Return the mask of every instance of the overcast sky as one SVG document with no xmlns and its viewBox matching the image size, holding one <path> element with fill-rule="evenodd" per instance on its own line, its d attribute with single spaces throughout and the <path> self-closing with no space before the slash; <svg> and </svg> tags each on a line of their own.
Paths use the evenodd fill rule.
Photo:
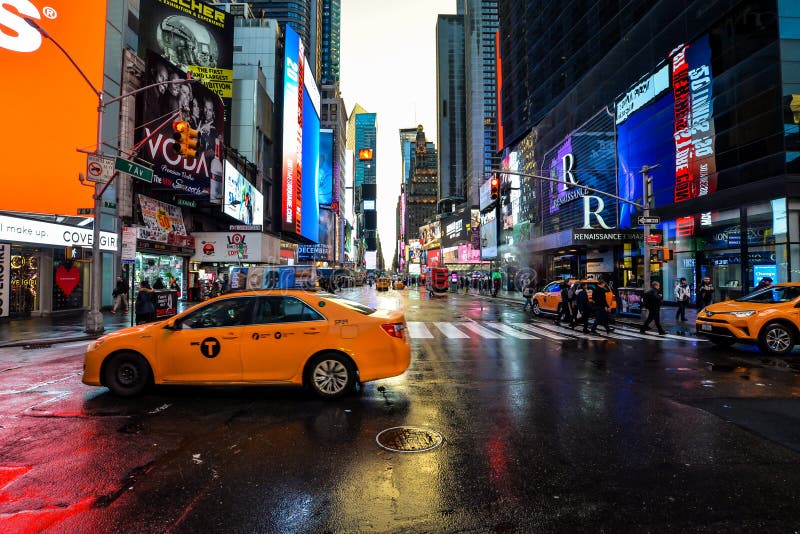
<svg viewBox="0 0 800 534">
<path fill-rule="evenodd" d="M 427 140 L 436 143 L 436 52 L 435 31 L 437 14 L 452 14 L 456 12 L 456 0 L 342 0 L 340 64 L 340 89 L 349 114 L 357 102 L 369 112 L 377 114 L 377 203 L 379 232 L 387 269 L 391 268 L 395 250 L 395 218 L 401 179 L 400 129 L 423 125 Z"/>
</svg>

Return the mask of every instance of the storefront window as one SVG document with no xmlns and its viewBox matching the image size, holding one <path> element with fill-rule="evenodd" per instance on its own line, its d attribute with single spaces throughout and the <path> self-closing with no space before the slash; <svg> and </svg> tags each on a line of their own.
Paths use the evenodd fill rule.
<svg viewBox="0 0 800 534">
<path fill-rule="evenodd" d="M 12 317 L 26 317 L 40 308 L 40 282 L 39 261 L 40 251 L 36 249 L 29 249 L 18 247 L 12 247 L 12 254 L 10 260 L 10 301 L 9 312 Z"/>
<path fill-rule="evenodd" d="M 169 288 L 172 280 L 174 279 L 180 289 L 184 289 L 183 257 L 179 256 L 165 256 L 142 253 L 137 253 L 135 267 L 135 281 L 137 289 L 141 280 L 146 280 L 150 283 L 151 287 L 157 282 L 158 278 L 162 279 L 165 288 Z"/>
<path fill-rule="evenodd" d="M 789 281 L 789 267 L 787 250 L 785 244 L 787 240 L 788 231 L 786 202 L 784 198 L 749 206 L 747 210 L 748 238 L 748 260 L 747 277 L 750 287 L 755 287 L 763 277 L 770 277 L 774 283 Z"/>
<path fill-rule="evenodd" d="M 54 249 L 53 258 L 53 302 L 52 307 L 53 311 L 81 309 L 84 305 L 84 292 L 85 282 L 88 278 L 88 270 L 84 268 L 84 264 L 69 258 L 65 257 L 65 249 Z"/>
</svg>

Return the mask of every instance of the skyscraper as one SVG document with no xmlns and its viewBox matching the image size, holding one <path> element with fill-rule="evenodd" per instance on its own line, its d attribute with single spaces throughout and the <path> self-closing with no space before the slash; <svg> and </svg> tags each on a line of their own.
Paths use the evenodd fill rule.
<svg viewBox="0 0 800 534">
<path fill-rule="evenodd" d="M 412 157 L 410 182 L 406 185 L 406 234 L 409 239 L 417 238 L 419 230 L 426 218 L 430 217 L 436 213 L 436 206 L 438 195 L 437 162 L 437 152 L 434 143 L 427 141 L 422 124 L 417 129 L 414 150 Z"/>
<path fill-rule="evenodd" d="M 338 84 L 339 80 L 339 68 L 341 13 L 341 0 L 323 0 L 321 49 L 322 61 L 322 74 L 321 76 L 323 84 Z"/>
<path fill-rule="evenodd" d="M 499 27 L 498 4 L 497 0 L 464 0 L 466 85 L 467 112 L 466 117 L 467 132 L 466 153 L 467 164 L 465 191 L 467 200 L 470 204 L 478 205 L 480 185 L 484 182 L 488 171 L 499 166 L 499 159 L 497 155 L 497 105 L 496 52 L 495 35 Z"/>
<path fill-rule="evenodd" d="M 464 45 L 465 47 L 464 20 L 463 15 L 438 15 L 436 30 L 437 56 L 437 131 L 439 194 L 440 211 L 446 209 L 445 203 L 450 206 L 464 202 L 464 184 L 466 161 L 465 125 L 466 126 Z"/>
</svg>

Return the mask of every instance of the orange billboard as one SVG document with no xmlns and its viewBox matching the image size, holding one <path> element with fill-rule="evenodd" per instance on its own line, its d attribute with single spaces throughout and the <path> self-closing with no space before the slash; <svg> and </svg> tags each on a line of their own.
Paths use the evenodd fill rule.
<svg viewBox="0 0 800 534">
<path fill-rule="evenodd" d="M 97 96 L 77 70 L 51 40 L 45 38 L 24 19 L 32 19 L 69 54 L 95 87 L 102 88 L 105 44 L 106 0 L 1 0 L 0 5 L 0 63 L 3 67 L 3 79 L 0 83 L 0 100 L 3 104 L 4 127 L 0 129 L 0 210 L 71 215 L 76 215 L 78 208 L 93 207 L 92 189 L 80 184 L 78 173 L 86 174 L 87 155 L 75 149 L 95 150 L 97 135 Z M 118 132 L 106 132 L 104 139 L 114 139 Z"/>
</svg>

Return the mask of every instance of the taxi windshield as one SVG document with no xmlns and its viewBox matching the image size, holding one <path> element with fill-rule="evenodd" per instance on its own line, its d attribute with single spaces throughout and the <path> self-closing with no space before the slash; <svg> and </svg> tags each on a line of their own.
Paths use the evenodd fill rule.
<svg viewBox="0 0 800 534">
<path fill-rule="evenodd" d="M 736 300 L 740 302 L 763 303 L 768 304 L 791 302 L 800 296 L 800 286 L 772 286 L 749 294 Z"/>
<path fill-rule="evenodd" d="M 377 310 L 354 301 L 331 294 L 326 293 L 321 295 L 327 299 L 335 303 L 365 315 L 370 315 L 376 312 Z"/>
</svg>

